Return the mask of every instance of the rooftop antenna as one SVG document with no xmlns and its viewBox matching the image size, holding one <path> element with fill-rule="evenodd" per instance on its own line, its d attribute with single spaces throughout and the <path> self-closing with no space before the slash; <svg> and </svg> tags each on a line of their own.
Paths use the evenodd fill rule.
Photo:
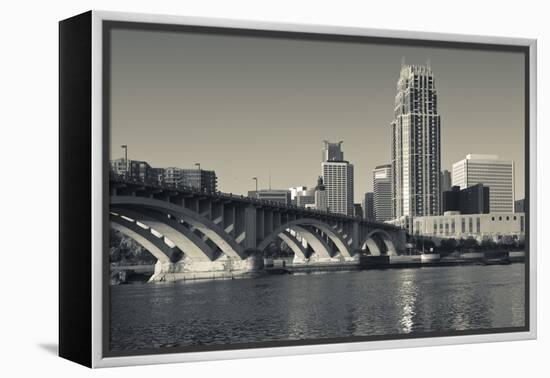
<svg viewBox="0 0 550 378">
<path fill-rule="evenodd" d="M 405 56 L 402 56 L 401 62 L 401 66 L 402 68 L 404 67 L 406 63 L 405 62 Z"/>
<path fill-rule="evenodd" d="M 269 190 L 271 190 L 271 172 L 269 168 Z"/>
<path fill-rule="evenodd" d="M 431 60 L 432 59 L 428 58 L 426 64 L 428 70 L 432 69 L 431 68 Z"/>
</svg>

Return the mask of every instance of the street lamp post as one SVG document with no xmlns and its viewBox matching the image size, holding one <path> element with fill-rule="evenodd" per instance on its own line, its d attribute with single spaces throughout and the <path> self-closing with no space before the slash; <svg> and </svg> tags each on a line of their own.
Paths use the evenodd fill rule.
<svg viewBox="0 0 550 378">
<path fill-rule="evenodd" d="M 258 178 L 256 177 L 254 177 L 251 179 L 255 181 L 255 191 L 257 197 L 258 189 Z"/>
</svg>

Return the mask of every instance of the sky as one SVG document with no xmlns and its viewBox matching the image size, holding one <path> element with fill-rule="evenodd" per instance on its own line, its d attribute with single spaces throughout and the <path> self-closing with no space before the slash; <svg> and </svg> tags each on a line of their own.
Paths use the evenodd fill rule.
<svg viewBox="0 0 550 378">
<path fill-rule="evenodd" d="M 271 187 L 278 190 L 298 186 L 314 187 L 321 172 L 321 152 L 324 140 L 343 141 L 344 158 L 355 166 L 354 202 L 360 203 L 366 191 L 372 191 L 372 171 L 375 166 L 390 163 L 390 126 L 402 57 L 409 64 L 425 64 L 430 61 L 438 94 L 438 111 L 441 117 L 441 167 L 450 171 L 453 163 L 472 153 L 495 154 L 501 158 L 515 161 L 515 199 L 524 198 L 524 57 L 521 53 L 433 47 L 418 47 L 366 43 L 178 32 L 113 29 L 111 43 L 111 64 L 110 115 L 111 159 L 123 156 L 122 144 L 128 145 L 128 159 L 146 160 L 154 167 L 194 168 L 196 162 L 204 169 L 216 170 L 219 191 L 244 194 L 256 186 L 251 177 L 257 177 L 260 189 L 267 188 L 271 176 Z"/>
</svg>

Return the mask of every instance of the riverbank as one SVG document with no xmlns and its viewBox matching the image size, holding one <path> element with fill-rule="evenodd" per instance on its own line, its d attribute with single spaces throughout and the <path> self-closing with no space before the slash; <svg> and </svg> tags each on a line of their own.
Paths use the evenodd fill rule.
<svg viewBox="0 0 550 378">
<path fill-rule="evenodd" d="M 264 268 L 268 274 L 285 274 L 308 273 L 339 271 L 374 270 L 375 269 L 396 269 L 430 267 L 444 267 L 478 265 L 507 265 L 513 263 L 524 263 L 526 254 L 522 251 L 505 252 L 499 251 L 488 251 L 484 252 L 465 253 L 452 256 L 442 257 L 437 254 L 386 256 L 364 256 L 355 264 L 344 263 L 340 264 L 314 264 L 310 265 L 302 264 L 277 264 Z"/>
<path fill-rule="evenodd" d="M 317 263 L 295 263 L 291 258 L 270 260 L 264 265 L 264 269 L 248 276 L 217 275 L 204 278 L 200 275 L 189 275 L 185 281 L 212 279 L 224 279 L 251 278 L 263 275 L 300 274 L 309 274 L 325 272 L 352 271 L 386 269 L 396 269 L 430 267 L 445 267 L 475 265 L 507 265 L 513 263 L 524 263 L 526 254 L 522 251 L 486 251 L 484 252 L 471 252 L 442 257 L 437 254 L 426 254 L 390 256 L 363 256 L 356 261 Z M 140 283 L 146 283 L 154 272 L 154 265 L 134 265 L 130 266 L 111 266 L 110 285 Z"/>
</svg>

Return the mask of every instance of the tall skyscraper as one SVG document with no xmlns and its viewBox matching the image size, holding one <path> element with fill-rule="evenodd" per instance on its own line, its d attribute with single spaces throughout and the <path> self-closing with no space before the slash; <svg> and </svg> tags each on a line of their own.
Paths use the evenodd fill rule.
<svg viewBox="0 0 550 378">
<path fill-rule="evenodd" d="M 376 221 L 383 222 L 392 219 L 392 201 L 391 164 L 377 166 L 373 171 L 373 190 L 374 212 L 374 218 Z"/>
<path fill-rule="evenodd" d="M 326 191 L 326 195 L 328 210 L 333 213 L 338 213 L 353 216 L 354 212 L 354 172 L 353 165 L 347 161 L 343 160 L 344 156 L 341 146 L 342 142 L 332 143 L 324 141 L 325 145 L 323 152 L 323 160 L 321 164 L 323 181 Z"/>
<path fill-rule="evenodd" d="M 327 140 L 324 140 L 324 147 L 322 151 L 322 161 L 344 161 L 343 151 L 341 149 L 341 145 L 344 141 L 340 141 L 336 143 L 332 143 Z"/>
<path fill-rule="evenodd" d="M 452 171 L 452 186 L 458 186 L 462 189 L 481 183 L 489 188 L 490 213 L 510 213 L 514 212 L 514 162 L 509 160 L 501 160 L 495 155 L 468 154 L 465 159 L 459 161 L 453 164 Z"/>
<path fill-rule="evenodd" d="M 393 216 L 397 218 L 403 216 L 417 216 L 438 215 L 440 211 L 440 117 L 437 110 L 437 95 L 433 73 L 429 65 L 425 66 L 407 65 L 403 62 L 397 85 L 397 94 L 395 98 L 394 119 L 391 123 L 392 195 Z"/>
</svg>

